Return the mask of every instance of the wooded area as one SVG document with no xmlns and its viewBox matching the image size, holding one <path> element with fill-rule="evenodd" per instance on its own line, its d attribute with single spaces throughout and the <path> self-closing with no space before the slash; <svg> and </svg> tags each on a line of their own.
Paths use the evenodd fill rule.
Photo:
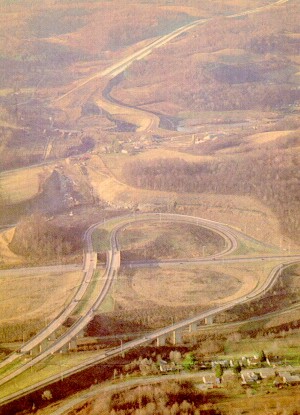
<svg viewBox="0 0 300 415">
<path fill-rule="evenodd" d="M 299 164 L 300 160 L 299 154 L 285 151 L 278 148 L 266 151 L 228 159 L 223 161 L 201 162 L 188 162 L 182 159 L 157 159 L 146 161 L 136 160 L 125 165 L 123 173 L 129 183 L 134 186 L 147 189 L 182 192 L 249 195 L 255 197 L 273 209 L 282 224 L 283 232 L 299 241 L 300 220 L 299 222 L 300 196 L 299 182 L 300 178 Z"/>
<path fill-rule="evenodd" d="M 75 252 L 81 247 L 81 239 L 78 239 L 72 230 L 67 231 L 64 229 L 54 225 L 39 213 L 35 213 L 30 216 L 22 218 L 16 228 L 14 236 L 10 245 L 12 251 L 27 258 L 32 261 L 41 261 L 52 259 L 62 261 L 63 257 Z"/>
<path fill-rule="evenodd" d="M 298 39 L 288 35 L 298 31 L 299 4 L 290 4 L 288 9 L 280 8 L 234 19 L 216 17 L 210 24 L 200 25 L 190 33 L 175 42 L 168 44 L 163 50 L 159 49 L 146 60 L 137 61 L 127 72 L 125 77 L 112 95 L 131 105 L 143 105 L 154 102 L 164 102 L 172 105 L 173 111 L 177 108 L 193 111 L 263 110 L 287 107 L 300 99 L 300 92 L 295 81 L 293 81 L 293 74 L 298 70 L 293 57 L 297 56 L 299 47 Z M 145 85 L 148 85 L 147 94 L 145 94 Z M 168 105 L 164 105 L 167 113 Z"/>
</svg>

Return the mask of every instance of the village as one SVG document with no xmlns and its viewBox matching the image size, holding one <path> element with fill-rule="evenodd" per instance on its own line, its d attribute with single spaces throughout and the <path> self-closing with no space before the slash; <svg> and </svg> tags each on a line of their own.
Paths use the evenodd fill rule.
<svg viewBox="0 0 300 415">
<path fill-rule="evenodd" d="M 217 388 L 225 388 L 233 384 L 239 385 L 244 388 L 255 388 L 259 385 L 271 386 L 279 389 L 293 386 L 300 385 L 300 365 L 293 365 L 282 356 L 267 356 L 263 350 L 256 355 L 250 356 L 243 356 L 239 359 L 226 359 L 198 360 L 191 351 L 182 355 L 179 350 L 172 350 L 167 357 L 161 358 L 161 354 L 157 354 L 156 357 L 140 357 L 124 365 L 120 364 L 121 368 L 116 366 L 113 373 L 113 380 L 122 380 L 126 377 L 151 377 L 161 375 L 172 378 L 176 375 L 176 379 L 184 378 L 187 375 L 197 378 L 198 386 L 199 390 L 205 390 Z"/>
</svg>

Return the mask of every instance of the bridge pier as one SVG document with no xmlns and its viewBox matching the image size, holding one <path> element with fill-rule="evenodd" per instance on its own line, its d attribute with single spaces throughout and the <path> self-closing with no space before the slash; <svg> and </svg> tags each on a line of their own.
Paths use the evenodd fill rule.
<svg viewBox="0 0 300 415">
<path fill-rule="evenodd" d="M 175 330 L 172 332 L 172 336 L 171 340 L 173 345 L 181 344 L 182 342 L 182 331 L 180 330 Z"/>
<path fill-rule="evenodd" d="M 42 341 L 42 342 L 37 345 L 30 351 L 30 355 L 33 357 L 34 357 L 43 352 L 49 346 L 49 342 L 48 338 L 47 338 Z"/>
<path fill-rule="evenodd" d="M 74 339 L 70 339 L 72 340 L 70 341 L 68 347 L 69 345 L 69 350 L 75 350 L 76 352 L 77 348 L 77 342 L 75 338 Z"/>
<path fill-rule="evenodd" d="M 195 332 L 197 329 L 197 324 L 196 322 L 194 323 L 189 324 L 189 333 Z"/>
<path fill-rule="evenodd" d="M 60 350 L 60 353 L 68 353 L 70 350 L 70 342 L 67 343 L 63 346 L 62 347 Z"/>
<path fill-rule="evenodd" d="M 42 349 L 42 344 L 43 343 L 39 344 L 32 349 L 30 351 L 30 356 L 35 357 L 42 352 L 43 348 Z"/>
<path fill-rule="evenodd" d="M 51 341 L 55 341 L 56 340 L 56 336 L 55 332 L 53 332 L 49 335 L 48 340 Z"/>
<path fill-rule="evenodd" d="M 157 336 L 156 343 L 157 347 L 165 346 L 167 337 L 167 335 L 162 335 L 158 337 Z"/>
<path fill-rule="evenodd" d="M 214 316 L 210 315 L 212 316 L 209 316 L 204 319 L 204 323 L 205 325 L 209 325 L 213 324 Z"/>
<path fill-rule="evenodd" d="M 95 270 L 97 266 L 97 252 L 92 252 L 92 253 L 93 269 Z"/>
<path fill-rule="evenodd" d="M 93 252 L 94 265 L 94 269 L 98 268 L 97 267 L 98 256 L 97 252 Z"/>
</svg>

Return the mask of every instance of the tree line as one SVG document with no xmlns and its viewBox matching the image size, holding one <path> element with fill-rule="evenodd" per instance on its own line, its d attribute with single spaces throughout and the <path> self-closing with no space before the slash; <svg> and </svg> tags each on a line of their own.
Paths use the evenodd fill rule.
<svg viewBox="0 0 300 415">
<path fill-rule="evenodd" d="M 24 256 L 30 260 L 35 261 L 54 259 L 60 260 L 64 257 L 74 253 L 81 247 L 81 239 L 77 238 L 76 234 L 72 234 L 71 230 L 68 232 L 63 228 L 53 224 L 39 213 L 35 213 L 30 216 L 22 218 L 18 224 L 17 224 L 13 238 L 10 244 L 10 249 L 17 254 Z"/>
<path fill-rule="evenodd" d="M 271 148 L 267 151 L 252 153 L 222 161 L 196 162 L 189 162 L 179 158 L 170 159 L 138 160 L 128 163 L 124 166 L 123 173 L 127 181 L 132 185 L 136 187 L 163 191 L 205 193 L 249 195 L 256 198 L 273 209 L 282 224 L 283 232 L 299 241 L 300 229 L 299 211 L 300 205 L 300 172 L 299 168 L 300 160 L 298 152 L 289 152 L 279 148 Z"/>
</svg>

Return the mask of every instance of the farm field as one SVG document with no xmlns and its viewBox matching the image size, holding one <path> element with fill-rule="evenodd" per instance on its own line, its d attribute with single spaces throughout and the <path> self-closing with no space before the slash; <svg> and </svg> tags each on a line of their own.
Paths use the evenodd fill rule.
<svg viewBox="0 0 300 415">
<path fill-rule="evenodd" d="M 18 340 L 22 340 L 22 330 L 26 340 L 30 334 L 30 325 L 45 326 L 69 302 L 80 284 L 82 279 L 82 273 L 79 271 L 66 272 L 58 266 L 56 270 L 45 272 L 32 270 L 32 274 L 28 274 L 22 275 L 22 271 L 19 276 L 12 272 L 11 276 L 7 270 L 5 276 L 0 275 L 0 294 L 1 298 L 0 317 L 1 343 L 10 341 L 15 338 L 14 331 L 15 329 Z"/>
</svg>

